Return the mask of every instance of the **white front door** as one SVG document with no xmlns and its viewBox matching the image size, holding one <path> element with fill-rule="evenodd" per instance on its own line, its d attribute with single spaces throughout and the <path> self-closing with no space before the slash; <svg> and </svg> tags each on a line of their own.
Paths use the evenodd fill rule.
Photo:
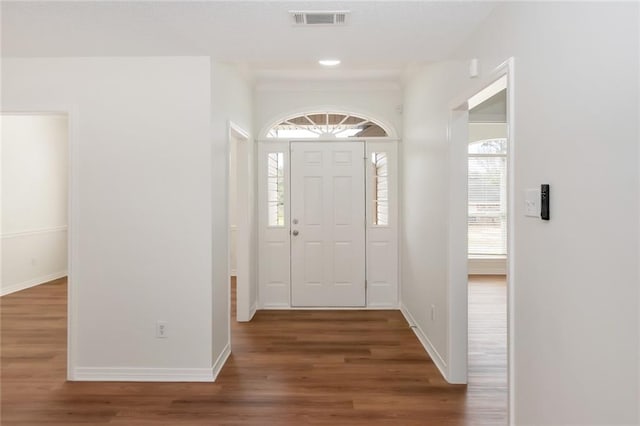
<svg viewBox="0 0 640 426">
<path fill-rule="evenodd" d="M 298 307 L 363 307 L 366 302 L 365 279 L 365 203 L 364 142 L 291 142 L 291 305 Z"/>
</svg>

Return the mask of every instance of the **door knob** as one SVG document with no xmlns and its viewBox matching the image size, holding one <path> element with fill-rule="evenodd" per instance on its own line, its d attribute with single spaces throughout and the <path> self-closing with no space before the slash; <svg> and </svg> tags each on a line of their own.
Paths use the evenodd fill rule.
<svg viewBox="0 0 640 426">
<path fill-rule="evenodd" d="M 297 230 L 293 230 L 292 232 L 293 236 L 297 236 L 299 233 L 299 231 Z"/>
</svg>

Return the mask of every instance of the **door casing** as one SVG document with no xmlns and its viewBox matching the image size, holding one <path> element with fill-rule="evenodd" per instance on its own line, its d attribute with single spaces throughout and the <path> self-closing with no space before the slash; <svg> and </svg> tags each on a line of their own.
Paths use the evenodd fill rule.
<svg viewBox="0 0 640 426">
<path fill-rule="evenodd" d="M 310 143 L 336 142 L 336 139 L 323 140 L 321 139 L 303 140 L 267 139 L 258 141 L 257 169 L 258 179 L 258 202 L 257 211 L 259 227 L 259 292 L 258 309 L 324 309 L 328 307 L 292 307 L 290 296 L 291 281 L 290 266 L 290 234 L 291 230 L 290 201 L 290 144 L 299 142 Z M 390 194 L 390 221 L 387 227 L 372 226 L 370 219 L 372 213 L 370 188 L 371 170 L 369 166 L 365 167 L 366 233 L 365 239 L 366 249 L 366 305 L 361 307 L 334 307 L 330 309 L 399 309 L 399 277 L 398 268 L 399 260 L 397 239 L 399 226 L 398 215 L 399 196 L 398 189 L 398 141 L 391 138 L 377 138 L 364 141 L 366 157 L 375 151 L 386 151 L 391 157 L 391 170 L 389 178 Z M 286 204 L 284 226 L 280 227 L 268 226 L 266 211 L 266 160 L 268 153 L 282 152 L 286 163 L 284 188 Z M 380 261 L 372 262 L 370 258 L 375 254 L 389 266 L 382 265 Z M 375 249 L 370 249 L 375 242 Z"/>
</svg>

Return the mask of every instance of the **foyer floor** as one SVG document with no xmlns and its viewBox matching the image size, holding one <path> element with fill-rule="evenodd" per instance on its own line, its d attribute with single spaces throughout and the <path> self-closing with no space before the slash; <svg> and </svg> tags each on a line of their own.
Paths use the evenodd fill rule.
<svg viewBox="0 0 640 426">
<path fill-rule="evenodd" d="M 106 383 L 66 382 L 66 316 L 67 288 L 65 278 L 0 298 L 1 320 L 1 403 L 0 422 L 3 426 L 18 425 L 186 425 L 506 425 L 505 283 L 502 277 L 471 277 L 470 284 L 469 386 L 450 385 L 445 382 L 398 311 L 259 311 L 251 323 L 232 323 L 232 354 L 215 383 Z"/>
</svg>

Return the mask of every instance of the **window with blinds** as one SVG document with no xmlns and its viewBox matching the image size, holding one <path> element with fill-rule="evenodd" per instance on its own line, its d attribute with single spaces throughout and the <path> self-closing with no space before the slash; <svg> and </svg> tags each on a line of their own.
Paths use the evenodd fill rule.
<svg viewBox="0 0 640 426">
<path fill-rule="evenodd" d="M 484 257 L 503 256 L 507 254 L 507 202 L 506 197 L 507 175 L 507 140 L 503 138 L 476 141 L 469 144 L 468 159 L 468 251 L 470 257 Z"/>
</svg>

